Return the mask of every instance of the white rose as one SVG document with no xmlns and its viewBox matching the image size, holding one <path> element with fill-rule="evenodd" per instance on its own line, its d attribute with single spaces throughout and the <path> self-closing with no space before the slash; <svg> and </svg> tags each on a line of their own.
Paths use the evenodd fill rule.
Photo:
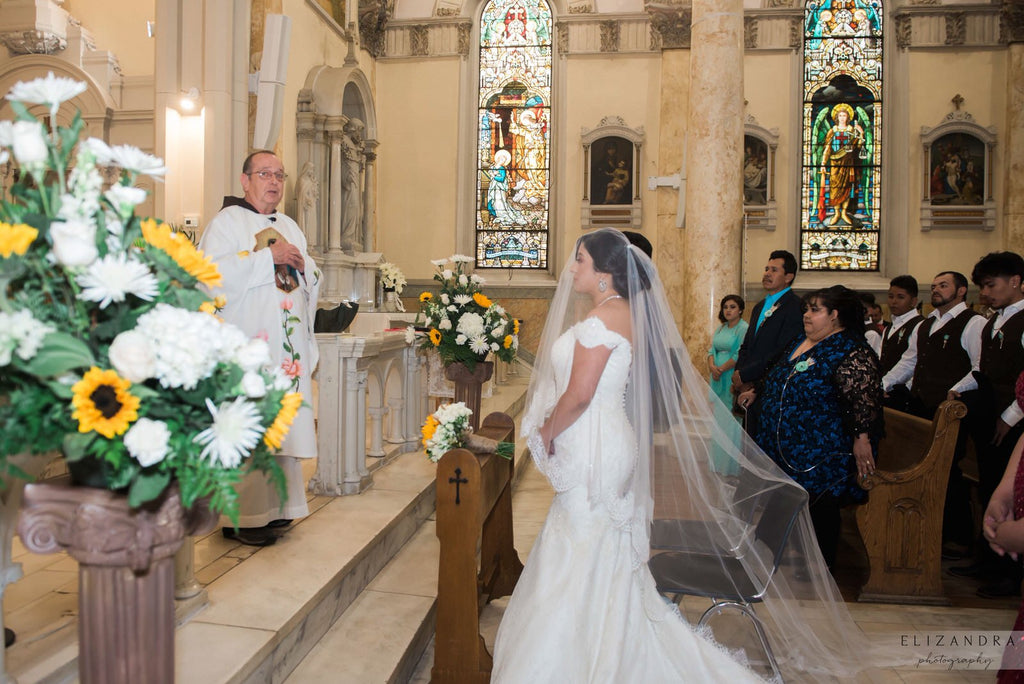
<svg viewBox="0 0 1024 684">
<path fill-rule="evenodd" d="M 492 351 L 497 352 L 499 349 L 499 345 L 496 343 L 491 343 L 491 349 Z"/>
<path fill-rule="evenodd" d="M 10 147 L 13 142 L 13 122 L 8 120 L 0 121 L 0 147 Z"/>
<path fill-rule="evenodd" d="M 442 304 L 446 306 L 450 304 L 450 298 L 448 294 L 444 293 L 443 292 L 440 296 L 440 300 Z"/>
<path fill-rule="evenodd" d="M 45 165 L 49 153 L 45 138 L 45 133 L 41 124 L 37 121 L 16 121 L 13 125 L 11 131 L 13 153 L 18 162 L 30 170 L 34 168 L 38 171 Z"/>
<path fill-rule="evenodd" d="M 256 371 L 265 366 L 269 365 L 271 361 L 269 345 L 266 341 L 260 338 L 252 338 L 237 349 L 233 360 L 247 372 L 251 372 Z"/>
<path fill-rule="evenodd" d="M 98 251 L 96 245 L 96 229 L 95 225 L 81 221 L 52 222 L 50 229 L 53 246 L 53 253 L 58 262 L 67 267 L 88 266 L 98 257 Z"/>
<path fill-rule="evenodd" d="M 123 439 L 126 449 L 144 468 L 160 462 L 167 456 L 170 432 L 165 423 L 143 417 L 138 419 L 125 434 Z"/>
<path fill-rule="evenodd" d="M 257 399 L 266 395 L 266 384 L 263 378 L 258 372 L 253 371 L 249 371 L 244 374 L 241 382 L 241 386 L 246 396 L 253 399 Z"/>
<path fill-rule="evenodd" d="M 464 287 L 468 285 L 469 281 L 468 277 L 465 274 L 461 274 L 458 280 L 460 285 Z"/>
<path fill-rule="evenodd" d="M 130 216 L 133 212 L 135 207 L 146 199 L 147 193 L 145 189 L 117 184 L 109 189 L 104 195 L 114 208 L 119 212 L 121 216 Z"/>
<path fill-rule="evenodd" d="M 456 344 L 460 345 L 464 345 L 465 344 L 467 340 L 467 336 L 463 334 L 459 334 L 456 338 Z"/>
<path fill-rule="evenodd" d="M 134 330 L 128 330 L 117 335 L 111 344 L 109 350 L 109 358 L 112 365 L 119 375 L 134 383 L 141 383 L 155 376 L 155 358 L 154 351 L 147 337 L 143 334 Z"/>
<path fill-rule="evenodd" d="M 441 330 L 448 330 L 452 329 L 452 324 L 450 320 L 446 318 L 439 321 L 438 328 Z"/>
<path fill-rule="evenodd" d="M 442 273 L 442 277 L 446 280 L 450 279 L 454 276 L 453 272 L 449 269 L 445 269 Z"/>
</svg>

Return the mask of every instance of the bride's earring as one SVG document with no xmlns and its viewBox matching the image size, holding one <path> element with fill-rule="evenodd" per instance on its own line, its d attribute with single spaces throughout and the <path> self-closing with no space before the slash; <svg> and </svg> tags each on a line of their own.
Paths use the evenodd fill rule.
<svg viewBox="0 0 1024 684">
<path fill-rule="evenodd" d="M 602 280 L 599 281 L 598 286 L 598 290 L 602 293 L 604 293 L 607 289 L 607 285 L 606 281 L 602 279 Z"/>
</svg>

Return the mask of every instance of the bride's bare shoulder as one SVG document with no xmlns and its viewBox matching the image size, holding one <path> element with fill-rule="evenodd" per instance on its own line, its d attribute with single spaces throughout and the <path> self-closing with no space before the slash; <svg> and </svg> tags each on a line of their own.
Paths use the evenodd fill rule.
<svg viewBox="0 0 1024 684">
<path fill-rule="evenodd" d="M 632 342 L 632 335 L 630 311 L 628 300 L 622 299 L 612 301 L 591 311 L 588 317 L 599 319 L 606 329 L 623 337 L 628 341 Z"/>
</svg>

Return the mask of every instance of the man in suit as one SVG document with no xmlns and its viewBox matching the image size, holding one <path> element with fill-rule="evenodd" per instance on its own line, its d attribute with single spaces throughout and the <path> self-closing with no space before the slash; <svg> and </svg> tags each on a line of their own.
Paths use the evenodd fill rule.
<svg viewBox="0 0 1024 684">
<path fill-rule="evenodd" d="M 749 327 L 740 349 L 732 380 L 734 391 L 739 393 L 749 388 L 760 379 L 785 347 L 795 338 L 803 333 L 803 307 L 801 299 L 790 289 L 797 271 L 797 262 L 793 254 L 785 250 L 776 250 L 771 253 L 765 267 L 762 283 L 767 295 L 752 311 Z M 758 416 L 747 406 L 748 410 L 745 427 L 749 433 L 753 434 Z"/>
</svg>

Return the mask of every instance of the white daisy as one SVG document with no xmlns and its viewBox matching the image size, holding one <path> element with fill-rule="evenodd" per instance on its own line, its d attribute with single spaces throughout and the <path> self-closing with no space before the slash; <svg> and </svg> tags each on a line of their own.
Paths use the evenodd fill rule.
<svg viewBox="0 0 1024 684">
<path fill-rule="evenodd" d="M 450 257 L 450 261 L 457 263 L 472 263 L 474 260 L 474 258 L 469 256 L 459 254 L 455 254 Z"/>
<path fill-rule="evenodd" d="M 456 304 L 463 306 L 467 305 L 469 302 L 473 301 L 472 296 L 464 294 L 459 294 L 452 297 Z"/>
<path fill-rule="evenodd" d="M 470 277 L 471 282 L 475 284 L 480 285 L 485 284 L 485 279 L 478 275 L 472 274 Z"/>
<path fill-rule="evenodd" d="M 84 273 L 80 274 L 76 279 L 79 285 L 84 288 L 79 297 L 88 301 L 98 302 L 101 309 L 106 307 L 113 302 L 123 302 L 128 294 L 149 302 L 158 294 L 159 288 L 157 279 L 146 265 L 123 254 L 110 254 L 91 263 Z"/>
<path fill-rule="evenodd" d="M 79 146 L 79 155 L 86 151 L 94 157 L 96 163 L 105 165 L 111 163 L 112 159 L 112 150 L 105 142 L 97 138 L 92 137 L 81 142 Z"/>
<path fill-rule="evenodd" d="M 445 259 L 438 259 L 436 260 L 430 260 L 430 263 L 435 266 L 438 267 L 444 266 L 447 262 L 449 260 Z"/>
<path fill-rule="evenodd" d="M 213 419 L 212 425 L 198 434 L 192 441 L 204 445 L 200 457 L 227 468 L 236 468 L 257 444 L 265 429 L 260 422 L 260 415 L 256 405 L 248 401 L 243 397 L 237 397 L 231 402 L 224 402 L 217 408 L 208 397 L 206 403 Z"/>
<path fill-rule="evenodd" d="M 471 351 L 476 354 L 485 354 L 490 350 L 490 346 L 484 336 L 480 335 L 473 337 L 470 341 L 469 346 Z"/>
<path fill-rule="evenodd" d="M 162 159 L 146 153 L 136 147 L 129 145 L 118 145 L 110 148 L 111 156 L 111 163 L 131 172 L 143 174 L 155 177 L 165 175 L 167 170 Z"/>
<path fill-rule="evenodd" d="M 126 450 L 144 467 L 148 467 L 164 460 L 169 452 L 169 439 L 171 434 L 167 426 L 164 422 L 142 417 L 137 420 L 125 434 L 123 439 Z"/>
<path fill-rule="evenodd" d="M 6 97 L 8 100 L 38 104 L 50 105 L 50 117 L 55 118 L 61 103 L 71 99 L 85 91 L 87 87 L 86 83 L 69 78 L 55 77 L 52 71 L 45 77 L 26 82 L 20 82 L 14 85 Z"/>
<path fill-rule="evenodd" d="M 416 337 L 416 332 L 414 326 L 408 326 L 405 331 L 405 340 L 407 344 L 411 344 L 415 341 Z"/>
<path fill-rule="evenodd" d="M 122 217 L 129 217 L 134 211 L 135 207 L 146 199 L 147 191 L 141 188 L 119 184 L 115 184 L 108 191 L 104 193 L 104 196 Z"/>
</svg>

